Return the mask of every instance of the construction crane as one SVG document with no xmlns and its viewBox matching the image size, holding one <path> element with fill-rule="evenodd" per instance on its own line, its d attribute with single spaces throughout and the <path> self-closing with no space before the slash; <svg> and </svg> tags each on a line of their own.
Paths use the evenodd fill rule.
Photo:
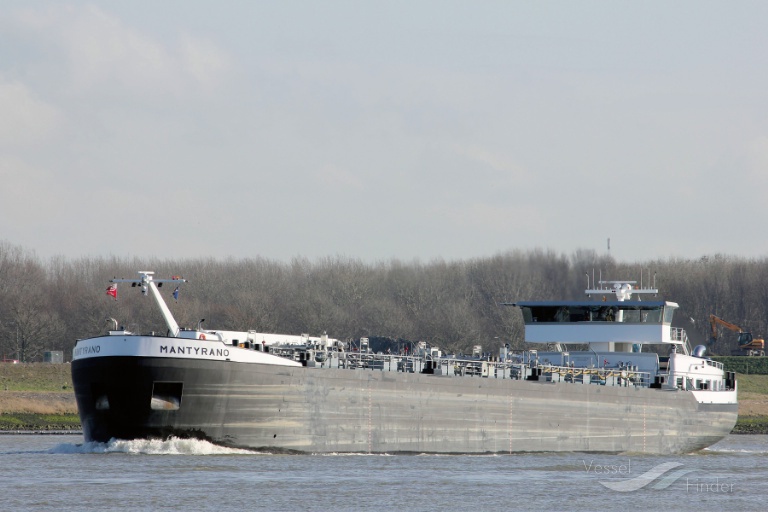
<svg viewBox="0 0 768 512">
<path fill-rule="evenodd" d="M 746 332 L 740 327 L 711 314 L 709 318 L 711 326 L 711 344 L 717 340 L 717 326 L 720 325 L 728 329 L 738 333 L 738 340 L 739 349 L 732 351 L 732 355 L 759 356 L 765 356 L 763 338 L 754 338 L 750 332 Z"/>
</svg>

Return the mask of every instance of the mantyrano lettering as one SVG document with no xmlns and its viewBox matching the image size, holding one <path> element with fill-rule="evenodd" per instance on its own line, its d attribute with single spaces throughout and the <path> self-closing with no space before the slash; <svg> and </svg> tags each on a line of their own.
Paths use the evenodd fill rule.
<svg viewBox="0 0 768 512">
<path fill-rule="evenodd" d="M 80 347 L 76 348 L 74 352 L 74 356 L 77 357 L 89 354 L 96 354 L 100 353 L 100 345 L 96 345 L 94 346 L 88 346 Z"/>
<path fill-rule="evenodd" d="M 161 354 L 183 354 L 219 357 L 229 357 L 229 350 L 220 348 L 194 347 L 188 346 L 160 345 L 159 350 Z"/>
</svg>

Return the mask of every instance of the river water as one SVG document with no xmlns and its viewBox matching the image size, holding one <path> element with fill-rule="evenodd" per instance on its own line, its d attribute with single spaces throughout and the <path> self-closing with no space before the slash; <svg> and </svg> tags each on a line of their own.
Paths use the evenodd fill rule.
<svg viewBox="0 0 768 512">
<path fill-rule="evenodd" d="M 0 510 L 14 511 L 147 510 L 207 511 L 252 510 L 364 511 L 541 510 L 663 510 L 768 510 L 768 436 L 731 436 L 700 453 L 678 456 L 619 456 L 579 453 L 469 456 L 447 455 L 278 455 L 227 449 L 199 441 L 187 440 L 84 443 L 80 435 L 0 435 Z"/>
</svg>

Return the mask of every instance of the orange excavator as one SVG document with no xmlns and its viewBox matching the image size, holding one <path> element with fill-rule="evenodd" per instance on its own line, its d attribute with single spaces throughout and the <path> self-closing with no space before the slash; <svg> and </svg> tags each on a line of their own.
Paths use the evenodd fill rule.
<svg viewBox="0 0 768 512">
<path fill-rule="evenodd" d="M 739 349 L 732 351 L 731 355 L 750 356 L 765 356 L 764 348 L 765 344 L 763 338 L 754 338 L 750 332 L 746 332 L 740 327 L 711 314 L 709 318 L 711 326 L 711 343 L 715 342 L 717 338 L 717 326 L 720 325 L 728 329 L 738 333 L 738 339 Z"/>
</svg>

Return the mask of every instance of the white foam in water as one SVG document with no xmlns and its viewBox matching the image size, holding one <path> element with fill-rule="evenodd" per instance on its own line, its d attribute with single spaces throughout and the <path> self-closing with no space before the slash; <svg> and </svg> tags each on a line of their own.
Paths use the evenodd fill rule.
<svg viewBox="0 0 768 512">
<path fill-rule="evenodd" d="M 116 453 L 162 455 L 216 455 L 239 454 L 259 454 L 249 450 L 222 447 L 206 441 L 191 439 L 170 438 L 166 440 L 121 440 L 113 439 L 106 443 L 90 442 L 79 444 L 61 444 L 52 449 L 49 453 L 72 454 L 97 454 Z"/>
<path fill-rule="evenodd" d="M 703 449 L 703 451 L 717 453 L 734 453 L 757 454 L 768 454 L 768 449 L 744 449 L 724 448 L 720 448 L 716 447 L 708 447 Z"/>
</svg>

